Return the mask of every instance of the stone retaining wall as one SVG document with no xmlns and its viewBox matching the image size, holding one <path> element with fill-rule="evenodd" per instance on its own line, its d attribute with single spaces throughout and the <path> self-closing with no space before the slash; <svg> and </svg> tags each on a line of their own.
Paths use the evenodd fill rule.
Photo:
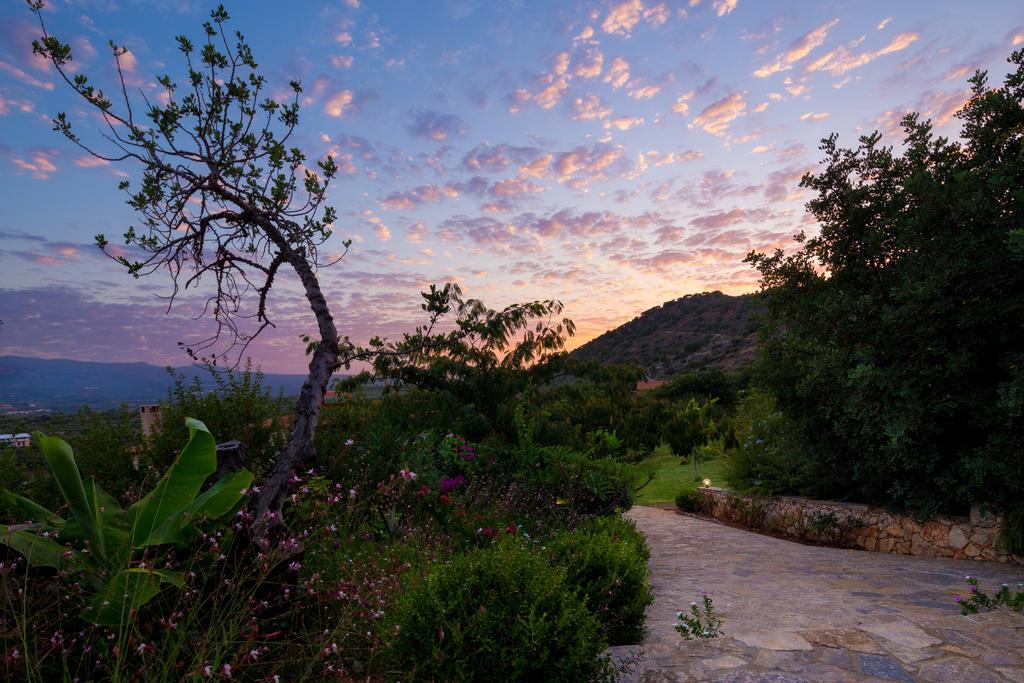
<svg viewBox="0 0 1024 683">
<path fill-rule="evenodd" d="M 882 509 L 863 505 L 811 500 L 795 497 L 756 497 L 739 495 L 719 488 L 702 488 L 701 492 L 701 512 L 715 518 L 782 534 L 796 539 L 882 552 L 933 557 L 998 561 L 1024 564 L 1024 557 L 1011 555 L 1000 549 L 997 542 L 1002 522 L 1001 517 L 981 514 L 973 509 L 970 518 L 939 516 L 921 523 L 908 516 L 892 514 Z"/>
</svg>

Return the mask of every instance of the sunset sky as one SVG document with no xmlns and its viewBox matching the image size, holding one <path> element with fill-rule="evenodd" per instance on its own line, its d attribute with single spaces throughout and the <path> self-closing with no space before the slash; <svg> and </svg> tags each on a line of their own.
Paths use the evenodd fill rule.
<svg viewBox="0 0 1024 683">
<path fill-rule="evenodd" d="M 1001 80 L 1010 51 L 1024 47 L 1024 2 L 791 2 L 724 0 L 589 2 L 451 0 L 247 2 L 228 3 L 233 28 L 244 32 L 275 91 L 297 78 L 305 86 L 299 142 L 311 158 L 333 154 L 342 171 L 330 195 L 340 214 L 328 252 L 353 239 L 347 259 L 320 274 L 341 332 L 360 342 L 375 334 L 394 336 L 420 321 L 418 292 L 432 282 L 457 281 L 465 293 L 494 307 L 537 298 L 560 298 L 579 327 L 576 345 L 669 299 L 700 291 L 748 292 L 756 288 L 756 277 L 742 261 L 747 252 L 788 245 L 796 231 L 816 229 L 804 212 L 799 178 L 818 164 L 817 140 L 835 131 L 846 145 L 877 128 L 895 145 L 902 113 L 919 110 L 950 135 L 958 130 L 954 114 L 967 97 L 967 78 L 978 68 Z M 65 110 L 83 132 L 98 125 L 46 63 L 30 54 L 39 27 L 23 2 L 6 2 L 0 15 L 0 270 L 0 354 L 182 365 L 189 361 L 176 345 L 209 333 L 208 323 L 191 320 L 205 285 L 165 315 L 166 277 L 133 280 L 91 245 L 93 234 L 121 235 L 134 219 L 116 186 L 120 177 L 139 178 L 137 166 L 98 164 L 51 130 L 51 116 Z M 196 37 L 212 5 L 185 0 L 52 0 L 45 14 L 49 30 L 73 45 L 76 67 L 109 86 L 113 66 L 106 40 L 129 47 L 129 82 L 136 92 L 157 93 L 156 75 L 184 73 L 173 37 L 183 33 Z M 284 283 L 271 305 L 277 327 L 250 351 L 267 371 L 300 372 L 305 367 L 299 335 L 316 327 L 294 283 Z"/>
</svg>

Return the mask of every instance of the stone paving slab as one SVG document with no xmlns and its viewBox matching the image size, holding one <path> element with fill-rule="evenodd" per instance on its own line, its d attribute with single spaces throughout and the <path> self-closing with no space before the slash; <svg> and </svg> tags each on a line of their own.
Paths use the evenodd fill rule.
<svg viewBox="0 0 1024 683">
<path fill-rule="evenodd" d="M 638 647 L 645 653 L 639 665 L 625 680 L 629 683 L 656 683 L 672 681 L 718 681 L 734 683 L 815 683 L 819 681 L 930 682 L 1024 681 L 1024 615 L 1001 611 L 961 617 L 953 596 L 966 592 L 965 575 L 977 576 L 982 587 L 992 593 L 1001 583 L 1024 583 L 1024 567 L 997 563 L 925 558 L 803 545 L 726 526 L 715 522 L 654 507 L 634 507 L 628 514 L 648 537 L 655 602 L 647 609 L 647 634 L 641 645 L 612 648 L 617 658 Z M 723 621 L 724 638 L 686 642 L 674 629 L 677 615 L 705 593 L 710 594 Z"/>
</svg>

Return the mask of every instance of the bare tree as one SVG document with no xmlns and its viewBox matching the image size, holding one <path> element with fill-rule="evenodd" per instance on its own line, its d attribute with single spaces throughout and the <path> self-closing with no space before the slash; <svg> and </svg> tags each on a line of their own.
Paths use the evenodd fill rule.
<svg viewBox="0 0 1024 683">
<path fill-rule="evenodd" d="M 42 37 L 33 43 L 35 53 L 48 59 L 62 78 L 103 119 L 102 149 L 81 140 L 64 112 L 54 119 L 55 129 L 91 155 L 107 162 L 135 161 L 143 168 L 141 182 L 134 186 L 125 179 L 119 184 L 142 223 L 124 233 L 125 251 L 112 248 L 105 235 L 97 235 L 95 243 L 137 278 L 163 270 L 173 282 L 167 305 L 171 306 L 180 293 L 212 279 L 214 286 L 202 313 L 215 321 L 215 334 L 186 349 L 193 359 L 204 358 L 214 364 L 241 358 L 250 342 L 273 323 L 268 311 L 268 298 L 282 267 L 296 273 L 317 324 L 318 337 L 296 408 L 290 435 L 258 498 L 257 519 L 273 524 L 291 471 L 310 460 L 320 407 L 331 374 L 340 366 L 343 343 L 317 276 L 318 269 L 341 260 L 351 243 L 345 240 L 343 252 L 325 264 L 319 252 L 331 234 L 337 211 L 326 203 L 326 192 L 338 169 L 330 156 L 316 162 L 315 169 L 308 168 L 303 150 L 289 144 L 299 122 L 300 83 L 292 80 L 286 103 L 273 98 L 242 33 L 226 31 L 227 14 L 222 5 L 212 12 L 200 47 L 183 35 L 175 39 L 187 65 L 187 81 L 181 85 L 165 75 L 157 78 L 162 90 L 152 98 L 141 90 L 131 97 L 124 61 L 126 48 L 110 43 L 117 69 L 118 106 L 85 75 L 71 71 L 72 48 L 46 32 L 41 0 L 28 0 L 42 28 Z"/>
</svg>

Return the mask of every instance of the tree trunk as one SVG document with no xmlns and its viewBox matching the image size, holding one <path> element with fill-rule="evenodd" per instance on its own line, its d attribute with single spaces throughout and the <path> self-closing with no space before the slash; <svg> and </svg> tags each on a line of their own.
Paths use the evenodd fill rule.
<svg viewBox="0 0 1024 683">
<path fill-rule="evenodd" d="M 339 365 L 339 337 L 332 317 L 314 272 L 303 256 L 288 246 L 283 253 L 298 275 L 304 287 L 307 299 L 316 318 L 320 335 L 320 340 L 311 358 L 308 377 L 304 383 L 297 402 L 290 434 L 270 473 L 263 482 L 257 501 L 254 530 L 256 538 L 264 538 L 270 530 L 283 522 L 281 514 L 291 475 L 304 469 L 314 456 L 314 440 L 321 408 L 329 380 Z"/>
</svg>

